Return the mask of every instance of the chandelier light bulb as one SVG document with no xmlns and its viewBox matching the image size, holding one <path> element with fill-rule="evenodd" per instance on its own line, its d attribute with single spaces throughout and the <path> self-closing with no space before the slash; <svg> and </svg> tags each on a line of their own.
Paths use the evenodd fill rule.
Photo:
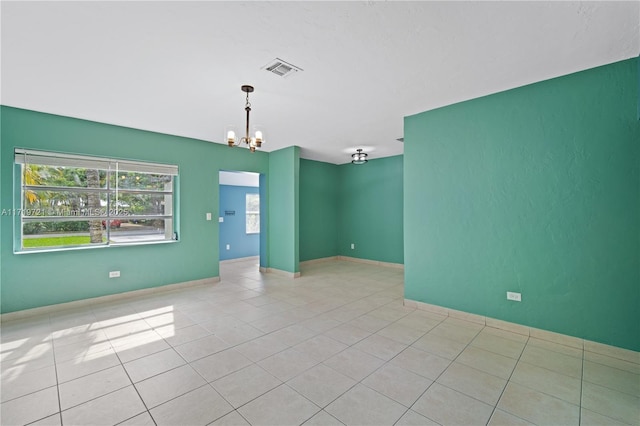
<svg viewBox="0 0 640 426">
<path fill-rule="evenodd" d="M 228 146 L 233 146 L 235 142 L 235 133 L 233 130 L 229 130 L 227 133 L 227 143 L 230 145 Z"/>
<path fill-rule="evenodd" d="M 358 149 L 356 150 L 357 152 L 353 154 L 352 155 L 352 164 L 360 165 L 368 162 L 367 158 L 368 154 L 364 153 L 362 149 Z"/>
</svg>

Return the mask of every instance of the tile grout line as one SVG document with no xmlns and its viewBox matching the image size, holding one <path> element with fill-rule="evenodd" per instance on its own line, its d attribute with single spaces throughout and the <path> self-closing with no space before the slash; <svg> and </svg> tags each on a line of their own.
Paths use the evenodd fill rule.
<svg viewBox="0 0 640 426">
<path fill-rule="evenodd" d="M 133 388 L 138 396 L 144 407 L 146 411 L 154 423 L 156 425 L 158 425 L 151 413 L 146 403 L 140 394 L 123 362 L 118 353 L 113 346 L 110 339 L 109 340 L 110 344 L 119 361 Z M 118 423 L 119 424 L 124 422 L 143 413 L 138 413 L 130 418 Z"/>
<path fill-rule="evenodd" d="M 355 387 L 359 384 L 361 384 L 364 386 L 370 389 L 369 387 L 363 384 L 362 383 L 362 381 L 386 365 L 390 360 L 389 361 L 385 361 L 382 365 L 369 374 L 359 381 L 357 381 L 350 387 L 342 393 L 337 396 L 332 400 L 325 405 L 324 406 L 320 406 L 314 402 L 310 400 L 304 395 L 299 392 L 298 391 L 287 384 L 288 381 L 283 382 L 278 386 L 285 385 L 291 389 L 299 395 L 304 398 L 308 400 L 313 404 L 319 407 L 321 412 L 322 411 L 326 411 L 325 409 L 335 401 Z M 336 353 L 332 355 L 328 358 L 311 367 L 310 367 L 302 372 L 296 376 L 290 379 L 291 380 L 303 374 L 311 369 L 316 367 L 321 364 L 325 367 L 330 369 L 341 375 L 343 375 L 343 374 L 335 370 L 329 366 L 324 363 L 327 359 L 331 358 L 345 351 L 362 340 L 364 340 L 365 339 L 360 339 L 360 340 L 352 345 L 347 345 L 347 347 Z M 319 333 L 314 336 L 300 342 L 298 343 L 302 343 L 309 340 L 321 335 L 323 335 L 328 331 L 347 323 L 348 322 L 341 322 L 341 324 Z M 380 306 L 372 309 L 361 315 L 355 318 L 358 318 L 365 315 L 370 312 L 379 308 L 386 305 L 382 305 Z M 319 313 L 313 317 L 310 318 L 312 318 L 316 317 L 325 313 L 330 312 L 343 306 L 345 305 L 341 305 L 340 307 L 337 307 L 329 311 Z M 265 358 L 263 358 L 263 360 L 289 349 L 293 348 L 293 346 L 288 347 L 288 348 L 278 352 Z M 288 327 L 289 326 L 286 326 L 279 329 L 273 331 L 266 334 L 264 335 L 267 335 Z M 364 299 L 365 298 L 369 296 L 367 296 L 354 300 L 354 302 Z M 254 362 L 254 364 L 261 368 L 263 368 L 257 364 L 257 362 Z M 356 380 L 351 377 L 347 376 L 344 376 L 349 378 L 352 380 Z M 252 400 L 242 405 L 244 406 L 253 400 Z M 380 394 L 383 396 L 387 398 L 392 399 L 384 395 Z M 327 412 L 327 414 L 328 414 L 335 418 L 334 416 Z M 258 399 L 261 395 L 253 399 Z M 377 332 L 374 332 L 370 334 L 373 335 Z M 265 393 L 265 394 L 270 391 L 274 389 L 272 389 L 266 392 Z M 372 389 L 374 392 L 378 393 L 378 392 Z M 396 321 L 394 321 L 390 323 L 392 324 Z M 315 332 L 317 330 L 311 330 Z M 341 344 L 342 342 L 337 341 Z M 366 330 L 364 330 L 368 332 L 370 331 Z M 266 373 L 270 374 L 268 371 Z M 228 373 L 230 374 L 228 375 L 232 374 L 234 373 Z M 280 379 L 276 377 L 279 381 Z M 242 406 L 241 406 L 237 408 L 241 408 Z M 315 412 L 314 416 L 317 414 Z M 385 360 L 380 359 L 383 361 Z M 340 421 L 339 418 L 338 421 Z M 327 337 L 329 336 L 324 336 Z"/>
<path fill-rule="evenodd" d="M 200 376 L 204 380 L 204 384 L 174 397 L 155 406 L 155 408 L 174 400 L 198 389 L 208 386 L 233 408 L 233 410 L 216 419 L 211 422 L 212 423 L 232 412 L 237 410 L 224 396 L 220 394 L 206 378 L 202 376 L 198 370 L 190 364 L 191 362 L 187 361 L 182 354 L 178 351 L 168 341 L 158 334 L 161 339 L 169 346 L 169 348 L 128 361 L 129 362 L 135 361 L 170 349 L 174 351 L 185 363 L 185 364 L 171 368 L 143 379 L 138 382 L 139 383 L 177 369 L 187 365 L 194 370 L 194 372 Z M 146 403 L 140 394 L 124 365 L 118 356 L 119 359 L 136 392 L 143 403 L 149 415 L 156 426 L 157 423 Z M 234 347 L 230 347 L 194 360 L 192 362 L 198 361 L 199 360 Z M 193 340 L 195 341 L 203 339 L 210 336 L 216 335 L 212 333 L 212 334 Z M 155 328 L 151 327 L 151 330 L 155 331 Z M 227 375 L 233 374 L 232 372 Z"/>
<path fill-rule="evenodd" d="M 216 381 L 225 377 L 229 376 L 250 366 L 255 366 L 265 371 L 265 372 L 281 382 L 280 384 L 268 390 L 252 399 L 237 407 L 236 407 L 221 394 L 218 391 L 212 384 L 214 382 L 209 382 L 196 368 L 191 365 L 191 363 L 205 358 L 212 355 L 231 349 L 235 349 L 236 347 L 249 342 L 271 334 L 282 329 L 286 328 L 292 324 L 280 328 L 264 334 L 255 338 L 249 340 L 245 342 L 240 343 L 210 354 L 204 356 L 200 358 L 195 359 L 190 362 L 185 359 L 180 352 L 175 349 L 172 345 L 167 342 L 172 349 L 185 361 L 186 365 L 188 365 L 205 381 L 205 385 L 201 386 L 195 389 L 200 389 L 201 387 L 208 386 L 212 388 L 219 396 L 233 408 L 233 410 L 216 419 L 209 423 L 210 424 L 216 421 L 232 412 L 236 412 L 239 415 L 246 421 L 250 424 L 249 422 L 238 410 L 244 406 L 266 394 L 279 387 L 287 384 L 277 377 L 273 375 L 258 364 L 258 362 L 252 360 L 248 358 L 251 364 L 240 369 L 229 373 L 223 376 L 216 378 Z M 292 346 L 284 344 L 288 347 L 271 355 L 260 360 L 261 361 L 291 348 Z M 209 336 L 205 336 L 194 340 L 195 341 L 203 339 Z M 178 397 L 173 398 L 168 401 L 163 402 L 161 405 L 172 400 Z M 193 391 L 195 388 L 184 394 L 180 395 L 181 396 Z M 215 332 L 211 332 L 211 336 L 215 336 Z M 164 373 L 164 372 L 157 375 L 151 377 L 155 377 L 159 375 Z M 303 397 L 308 400 L 304 395 L 299 395 Z M 317 406 L 313 401 L 309 401 L 312 403 Z M 323 409 L 319 406 L 320 410 Z M 290 389 L 292 388 L 287 385 Z M 241 319 L 240 321 L 244 323 Z M 189 343 L 189 341 L 184 344 Z"/>
<path fill-rule="evenodd" d="M 247 419 L 245 419 L 235 406 L 229 401 L 213 386 L 212 382 L 209 382 L 195 367 L 191 365 L 191 362 L 187 361 L 172 345 L 167 342 L 172 350 L 173 349 L 185 362 L 185 365 L 189 365 L 205 382 L 205 384 L 201 386 L 191 390 L 183 394 L 166 401 L 159 405 L 160 406 L 168 402 L 186 394 L 206 386 L 210 387 L 217 394 L 233 409 L 231 411 L 211 421 L 206 425 L 209 425 L 226 416 L 233 412 L 235 412 L 239 415 L 246 421 L 250 424 Z M 235 347 L 231 347 L 197 359 L 191 361 L 194 362 L 212 355 L 225 351 L 229 349 L 233 349 Z M 236 372 L 248 367 L 247 366 L 235 371 L 227 374 L 216 379 L 217 380 L 230 375 Z M 151 377 L 155 377 L 164 373 L 160 373 Z M 253 360 L 251 365 L 257 365 Z"/>
<path fill-rule="evenodd" d="M 60 384 L 57 372 L 57 363 L 55 360 L 55 347 L 53 341 L 54 340 L 52 337 L 52 347 L 54 347 L 53 353 L 54 361 L 54 366 L 56 373 L 56 385 L 58 393 L 58 401 L 61 424 L 63 424 L 62 418 L 62 414 L 60 392 L 59 388 L 61 384 L 69 383 L 73 381 L 81 378 L 86 377 L 92 374 L 101 372 L 116 366 L 107 367 L 84 375 Z M 69 407 L 64 410 L 65 411 L 78 407 L 84 404 L 97 399 L 106 395 L 108 395 L 123 389 L 127 387 L 126 385 L 125 387 L 119 388 L 98 396 L 82 402 L 73 406 Z M 127 374 L 126 370 L 123 365 L 123 368 Z M 121 362 L 119 358 L 117 359 Z"/>
<path fill-rule="evenodd" d="M 447 367 L 440 373 L 436 379 L 432 380 L 432 382 L 416 399 L 411 405 L 411 406 L 407 408 L 394 424 L 394 425 L 408 413 L 415 404 L 431 387 L 436 381 L 446 370 L 450 366 L 453 361 L 451 361 Z M 402 351 L 389 360 L 388 362 L 390 362 L 402 353 L 407 349 L 411 347 L 418 340 L 422 338 L 428 334 L 434 329 L 445 321 L 449 317 L 445 317 L 437 324 L 431 328 L 427 331 L 420 337 L 416 339 L 413 343 L 409 345 Z M 430 378 L 426 377 L 414 372 L 407 370 L 411 372 L 427 379 L 431 380 Z M 426 416 L 422 416 L 437 423 L 439 423 Z M 413 348 L 417 350 L 422 350 L 417 348 Z M 414 312 L 418 309 L 414 308 Z M 431 352 L 423 351 L 429 353 Z M 423 414 L 417 413 L 419 414 L 421 415 Z M 434 355 L 436 354 L 431 354 Z"/>
<path fill-rule="evenodd" d="M 509 376 L 506 380 L 505 385 L 500 394 L 489 418 L 487 421 L 487 426 L 494 414 L 497 409 L 497 407 L 505 392 L 507 387 L 511 381 L 511 379 L 520 361 L 523 354 L 526 349 L 528 344 L 529 344 L 530 336 L 528 335 L 524 345 Z M 515 417 L 522 418 L 512 413 L 508 413 Z M 525 419 L 521 419 L 528 422 L 529 421 Z"/>
<path fill-rule="evenodd" d="M 346 390 L 335 398 L 323 406 L 320 406 L 314 402 L 310 400 L 304 395 L 297 391 L 297 389 L 293 388 L 287 384 L 289 380 L 284 382 L 278 386 L 285 385 L 291 389 L 299 395 L 304 398 L 308 400 L 313 404 L 319 407 L 321 412 L 326 410 L 324 409 L 331 404 L 336 400 L 348 392 L 356 386 L 361 383 L 364 378 L 362 380 L 358 381 L 353 385 Z M 328 359 L 333 357 L 345 351 L 353 346 L 353 345 L 347 345 L 347 347 L 332 355 L 328 358 L 315 364 L 314 366 L 310 367 L 294 377 L 290 379 L 291 380 L 295 378 L 316 367 L 321 364 L 325 367 L 330 369 L 343 376 L 343 374 L 335 370 L 329 366 L 324 363 Z M 316 337 L 322 335 L 324 336 L 324 333 L 335 328 L 340 326 L 338 325 L 315 335 L 298 343 L 298 344 L 303 343 Z M 309 318 L 310 319 L 324 314 L 340 308 L 345 305 L 341 305 L 340 307 L 337 307 L 329 311 L 318 313 L 313 317 Z M 261 361 L 279 353 L 283 352 L 286 350 L 293 348 L 293 346 L 288 347 L 288 348 L 262 359 Z M 270 334 L 288 327 L 286 326 L 268 333 L 264 335 Z M 357 317 L 358 318 L 365 315 L 373 310 L 378 308 L 374 308 Z M 354 302 L 361 300 L 367 297 L 367 296 L 354 300 Z M 374 372 L 381 368 L 387 363 L 385 363 L 380 367 L 374 371 Z M 351 379 L 355 381 L 356 380 L 349 376 L 344 376 Z M 261 368 L 263 368 L 256 363 L 255 361 L 254 364 Z M 342 321 L 340 325 L 346 324 L 347 323 Z M 364 339 L 362 339 L 355 343 L 354 342 L 354 346 L 357 343 Z M 374 373 L 373 372 L 368 375 L 365 378 Z M 336 340 L 337 339 L 331 339 L 338 341 L 336 342 L 343 343 Z M 328 412 L 326 413 L 330 415 L 335 418 Z M 317 330 L 310 329 L 315 332 Z M 324 337 L 330 338 L 328 335 Z M 270 373 L 267 371 L 268 375 Z M 275 377 L 279 380 L 281 379 Z M 255 398 L 256 400 L 259 396 Z M 314 416 L 317 414 L 315 412 Z M 376 333 L 372 333 L 372 335 L 374 334 Z M 252 401 L 246 402 L 248 403 Z M 243 406 L 245 405 L 247 404 L 243 404 Z M 367 331 L 369 330 L 364 330 Z M 234 373 L 229 373 L 232 374 Z M 365 386 L 367 385 L 362 385 Z"/>
<path fill-rule="evenodd" d="M 523 383 L 513 382 L 515 384 L 533 391 L 569 404 L 581 408 L 581 400 L 578 404 L 568 401 L 563 398 L 543 390 L 538 389 L 531 386 Z M 573 376 L 569 376 L 563 373 L 558 372 L 550 369 L 549 368 L 518 359 L 516 366 L 520 364 L 520 363 L 538 368 L 554 374 L 556 375 L 565 376 L 571 379 L 580 380 L 580 388 L 582 389 L 583 380 L 582 375 L 583 365 L 581 368 L 581 377 L 579 378 Z M 556 354 L 565 355 L 575 359 L 581 359 L 579 358 L 568 355 L 550 350 Z M 515 366 L 514 369 L 515 372 Z"/>
<path fill-rule="evenodd" d="M 53 336 L 54 331 L 52 326 L 51 329 L 51 337 L 52 355 L 54 363 L 55 376 L 56 380 L 56 387 L 58 403 L 58 407 L 59 411 L 58 413 L 60 420 L 61 425 L 63 425 L 62 412 L 61 404 L 60 389 L 60 384 L 58 376 L 58 369 L 55 352 L 55 342 Z M 51 319 L 49 315 L 49 323 L 51 327 Z"/>
<path fill-rule="evenodd" d="M 480 332 L 486 328 L 486 325 L 483 326 L 458 354 L 455 358 L 451 360 L 448 366 L 434 379 L 432 383 L 416 400 L 412 405 L 412 408 L 418 400 L 424 395 L 451 366 L 459 357 L 471 344 L 477 337 L 480 333 Z M 485 401 L 481 401 L 476 398 L 442 384 L 438 383 L 441 386 L 445 387 L 468 397 L 488 405 Z M 445 322 L 450 317 L 446 316 L 438 325 L 434 327 L 430 330 L 424 335 L 428 334 L 439 325 Z M 424 417 L 437 423 L 437 422 L 429 417 L 425 416 Z M 488 420 L 489 421 L 494 412 L 492 412 Z M 432 355 L 438 356 L 440 355 L 433 354 Z M 432 352 L 424 351 L 430 353 Z"/>
<path fill-rule="evenodd" d="M 315 329 L 310 329 L 316 334 L 313 336 L 295 344 L 299 344 L 319 336 L 324 336 L 333 339 L 332 337 L 325 335 L 330 331 L 345 324 L 350 326 L 350 322 L 358 318 L 371 314 L 378 310 L 387 308 L 392 309 L 396 309 L 392 305 L 397 302 L 394 300 L 399 298 L 394 298 L 391 290 L 392 285 L 387 288 L 382 287 L 378 287 L 378 283 L 384 283 L 385 280 L 375 280 L 375 288 L 374 292 L 354 299 L 350 297 L 343 303 L 328 310 L 317 311 L 313 310 L 313 317 L 302 319 L 297 319 L 294 323 L 285 325 L 265 333 L 261 329 L 257 329 L 263 334 L 259 336 L 238 344 L 207 355 L 191 362 L 187 362 L 182 355 L 177 351 L 175 346 L 169 344 L 167 340 L 160 336 L 159 337 L 167 343 L 169 347 L 165 349 L 173 349 L 182 358 L 185 363 L 195 370 L 198 375 L 204 379 L 204 377 L 191 365 L 196 361 L 226 350 L 231 349 L 237 350 L 237 347 L 245 343 L 258 339 L 262 337 L 271 335 L 277 332 L 293 325 L 300 325 L 304 320 L 326 316 L 332 312 L 341 310 L 351 304 L 354 304 L 374 296 L 387 297 L 394 299 L 380 305 L 375 302 L 371 305 L 367 305 L 367 311 L 359 314 L 357 317 L 351 318 L 348 321 L 338 320 L 339 324 L 335 326 L 319 332 Z M 285 299 L 281 299 L 280 295 L 292 294 L 299 295 L 310 295 L 313 293 L 301 292 L 303 293 L 294 292 L 295 289 L 310 290 L 315 282 L 306 282 L 301 285 L 293 287 L 283 284 L 278 281 L 272 282 L 262 282 L 258 279 L 255 279 L 251 276 L 246 276 L 245 278 L 256 282 L 263 286 L 263 290 L 267 288 L 267 286 L 272 285 L 271 290 L 262 292 L 258 289 L 252 289 L 250 290 L 260 294 L 254 297 L 270 297 L 277 300 L 275 302 L 257 306 L 247 302 L 244 302 L 250 304 L 253 308 L 260 309 L 261 307 L 283 302 L 288 303 Z M 403 342 L 394 341 L 399 344 L 406 345 L 405 348 L 388 360 L 381 358 L 383 362 L 382 364 L 357 382 L 351 387 L 327 404 L 312 416 L 309 418 L 311 418 L 321 412 L 323 412 L 334 418 L 334 416 L 324 409 L 332 404 L 336 400 L 340 398 L 346 393 L 350 391 L 356 386 L 360 384 L 374 392 L 378 393 L 384 397 L 403 405 L 394 399 L 376 390 L 369 387 L 363 383 L 367 378 L 379 371 L 386 366 L 394 359 L 409 347 L 413 347 L 412 345 L 417 341 L 432 332 L 434 328 L 443 323 L 448 318 L 444 318 L 438 322 L 438 324 L 422 334 L 421 336 L 413 340 L 411 343 L 407 344 Z M 333 288 L 331 285 L 323 285 L 324 286 L 320 290 L 312 294 L 323 295 L 321 298 L 309 297 L 311 301 L 301 305 L 288 304 L 292 306 L 288 306 L 284 310 L 274 311 L 264 318 L 274 317 L 281 315 L 285 315 L 293 310 L 304 309 L 304 306 L 309 304 L 318 302 L 318 307 L 332 305 L 332 302 L 335 292 L 328 291 Z M 350 344 L 337 340 L 342 344 L 346 344 L 345 348 L 328 358 L 298 373 L 298 376 L 315 367 L 316 366 L 321 364 L 328 368 L 333 369 L 324 363 L 332 357 L 337 355 L 350 348 L 361 350 L 355 346 L 362 341 L 372 336 L 379 335 L 381 330 L 396 323 L 417 310 L 413 308 L 410 313 L 406 313 L 400 317 L 393 320 L 388 324 L 383 327 L 372 332 L 367 329 L 368 336 Z M 523 348 L 520 353 L 505 385 L 494 406 L 488 421 L 494 416 L 497 410 L 497 406 L 504 395 L 506 388 L 511 381 L 517 367 L 521 363 L 525 363 L 522 359 L 524 351 L 529 347 L 532 347 L 532 341 L 530 336 L 528 336 Z M 448 365 L 429 386 L 425 389 L 411 406 L 425 394 L 430 388 L 451 366 L 455 362 L 456 362 L 464 351 L 471 346 L 473 342 L 483 330 L 489 327 L 485 324 L 471 340 L 464 347 L 452 361 L 451 359 Z M 187 294 L 182 302 L 186 305 L 191 302 L 189 299 L 196 303 L 202 301 L 209 303 L 215 295 L 213 292 L 201 293 L 193 291 Z M 242 405 L 235 409 L 230 403 L 232 410 L 221 418 L 233 412 L 235 412 L 244 419 L 244 416 L 237 410 L 240 408 L 260 397 L 284 384 L 290 389 L 294 390 L 297 394 L 306 400 L 309 399 L 287 384 L 287 381 L 282 381 L 276 376 L 280 384 Z M 581 361 L 581 374 L 579 414 L 579 420 L 582 421 L 582 396 L 585 383 L 584 377 L 584 373 L 586 365 L 586 355 L 583 347 Z M 62 415 L 60 393 L 60 383 L 58 379 L 58 367 L 55 356 L 55 346 L 53 346 L 53 337 L 52 340 L 52 345 L 54 348 L 54 363 L 56 375 L 56 384 L 58 396 L 58 404 L 60 420 L 62 423 Z M 251 361 L 251 365 L 255 365 L 263 370 L 267 370 L 257 363 L 277 355 L 292 348 L 297 345 L 292 346 L 287 343 L 285 348 L 258 361 Z M 109 345 L 111 349 L 113 349 L 121 366 L 124 368 L 128 378 L 133 385 L 137 393 L 137 389 L 133 383 L 129 374 L 125 367 L 122 359 L 109 340 Z M 239 323 L 248 324 L 253 327 L 253 325 L 244 321 L 232 314 L 226 313 L 224 314 L 233 316 Z M 185 394 L 208 385 L 213 388 L 213 385 L 205 379 L 206 383 L 201 386 L 184 393 Z M 130 361 L 139 360 L 152 355 L 163 351 L 158 351 L 136 358 Z M 386 321 L 389 316 L 383 315 L 383 311 L 380 311 L 381 316 L 371 315 L 377 318 Z M 155 423 L 155 420 L 151 414 L 144 401 L 138 392 L 138 394 L 151 418 Z M 97 372 L 103 371 L 112 367 L 108 367 L 103 369 L 92 372 L 74 379 L 75 380 Z M 396 422 L 397 423 L 412 408 L 408 407 Z M 149 328 L 157 333 L 158 333 L 155 328 L 148 323 L 144 317 L 140 318 L 151 327 Z M 564 401 L 564 399 L 541 391 L 537 391 L 539 392 Z M 179 397 L 185 395 L 183 394 L 157 405 L 160 406 Z M 325 281 L 331 281 L 335 279 L 332 272 L 329 278 L 325 277 Z M 613 367 L 603 363 L 602 365 L 622 371 L 627 371 L 616 367 Z M 208 336 L 218 336 L 215 332 L 207 330 L 209 332 Z M 467 367 L 489 374 L 491 374 L 469 365 Z M 353 277 L 360 279 L 357 274 L 349 275 L 350 279 Z M 145 379 L 146 380 L 164 373 L 162 372 Z M 137 314 L 142 315 L 142 312 L 136 308 Z M 551 351 L 561 353 L 559 354 L 568 355 L 561 352 L 550 349 Z M 364 352 L 377 358 L 377 356 L 365 351 Z M 216 380 L 234 373 L 232 372 L 226 375 L 216 379 Z M 200 325 L 200 322 L 195 321 L 194 325 Z M 379 294 L 388 292 L 389 296 Z M 245 301 L 245 299 L 238 299 L 238 302 Z M 367 275 L 367 280 L 371 280 L 373 279 Z M 610 389 L 617 390 L 608 386 L 603 386 Z M 310 402 L 317 406 L 317 404 L 310 400 Z M 540 368 L 551 371 L 544 367 L 540 367 Z M 267 374 L 272 375 L 269 371 L 266 371 Z M 167 370 L 168 372 L 178 367 Z M 115 392 L 115 390 L 106 394 L 105 395 Z M 332 283 L 334 286 L 340 283 Z M 388 313 L 392 313 L 384 311 L 384 315 Z M 611 358 L 617 359 L 619 358 L 608 356 Z M 455 391 L 465 395 L 467 395 L 459 391 Z M 597 360 L 593 362 L 600 364 Z M 354 290 L 360 287 L 353 287 Z M 238 284 L 238 286 L 243 286 L 242 284 Z M 306 300 L 306 298 L 302 298 L 301 300 Z M 194 342 L 201 338 L 193 340 Z M 430 353 L 427 349 L 424 351 Z M 213 422 L 217 421 L 219 419 L 215 419 Z M 275 283 L 276 287 L 272 287 Z M 300 296 L 292 296 L 296 298 Z M 223 400 L 227 400 L 221 396 Z M 338 297 L 341 295 L 338 295 L 334 297 Z M 325 305 L 322 304 L 324 300 Z M 464 319 L 457 319 L 464 321 Z M 362 280 L 366 281 L 363 277 Z M 345 315 L 340 317 L 346 317 Z M 214 388 L 216 392 L 218 391 Z M 443 385 L 441 386 L 448 387 Z M 477 399 L 472 397 L 470 398 Z"/>
<path fill-rule="evenodd" d="M 579 396 L 578 419 L 578 424 L 581 425 L 582 423 L 582 416 L 583 406 L 582 408 L 583 400 L 583 392 L 585 373 L 584 375 L 585 365 L 585 352 L 584 347 L 583 345 L 582 356 L 581 361 L 582 361 L 581 365 L 581 369 L 580 392 Z"/>
</svg>

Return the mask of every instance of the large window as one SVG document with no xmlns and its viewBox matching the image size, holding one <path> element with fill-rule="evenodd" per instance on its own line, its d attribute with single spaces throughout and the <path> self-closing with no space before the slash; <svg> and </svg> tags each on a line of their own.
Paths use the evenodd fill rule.
<svg viewBox="0 0 640 426">
<path fill-rule="evenodd" d="M 246 234 L 253 234 L 260 233 L 260 203 L 259 194 L 254 194 L 246 193 Z"/>
<path fill-rule="evenodd" d="M 40 249 L 85 246 L 101 246 L 133 243 L 167 241 L 177 239 L 174 227 L 175 178 L 178 173 L 178 166 L 107 159 L 103 158 L 69 155 L 37 151 L 15 150 L 15 162 L 19 166 L 20 180 L 20 207 L 11 212 L 19 219 L 21 251 Z"/>
</svg>

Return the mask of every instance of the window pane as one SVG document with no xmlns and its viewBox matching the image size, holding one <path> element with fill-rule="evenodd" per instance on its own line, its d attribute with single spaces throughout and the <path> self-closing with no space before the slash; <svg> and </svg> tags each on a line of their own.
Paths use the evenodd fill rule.
<svg viewBox="0 0 640 426">
<path fill-rule="evenodd" d="M 260 218 L 259 214 L 247 214 L 246 221 L 246 233 L 259 233 L 260 231 Z"/>
<path fill-rule="evenodd" d="M 246 209 L 247 213 L 252 212 L 259 213 L 260 209 L 260 207 L 259 194 L 246 194 Z"/>
<path fill-rule="evenodd" d="M 147 241 L 160 241 L 173 238 L 172 223 L 172 219 L 152 219 L 121 221 L 117 219 L 113 219 L 109 221 L 110 227 L 110 236 L 109 241 L 112 243 L 131 243 Z"/>
<path fill-rule="evenodd" d="M 165 175 L 131 172 L 125 172 L 119 171 L 117 174 L 113 171 L 111 178 L 110 185 L 112 189 L 118 188 L 121 189 L 143 190 L 166 191 L 172 191 L 171 187 L 173 176 L 169 175 Z"/>
<path fill-rule="evenodd" d="M 260 208 L 260 203 L 259 194 L 246 194 L 246 233 L 260 233 L 260 218 L 259 214 Z"/>
<path fill-rule="evenodd" d="M 84 217 L 107 216 L 107 192 L 84 192 L 43 190 L 35 189 L 24 191 L 24 208 L 22 212 L 23 217 L 44 216 L 53 216 L 66 217 L 73 216 Z"/>
<path fill-rule="evenodd" d="M 147 163 L 121 162 L 97 157 L 71 156 L 45 152 L 29 153 L 16 150 L 15 163 L 21 165 L 20 176 L 21 204 L 18 209 L 21 219 L 21 247 L 25 249 L 40 248 L 56 248 L 70 246 L 121 244 L 134 242 L 174 240 L 173 210 L 174 196 L 174 179 L 178 171 L 177 166 Z"/>
<path fill-rule="evenodd" d="M 56 166 L 49 166 L 33 164 L 25 164 L 23 167 L 23 184 L 27 186 L 48 186 L 71 187 L 80 187 L 85 188 L 89 187 L 100 188 L 106 188 L 107 174 L 106 170 L 100 170 L 70 167 Z"/>
<path fill-rule="evenodd" d="M 22 244 L 24 248 L 47 248 L 65 246 L 99 245 L 106 244 L 108 235 L 104 231 L 100 220 L 92 221 L 64 221 L 60 222 L 50 221 L 41 221 L 43 222 L 30 221 L 24 222 L 22 231 L 23 235 Z"/>
<path fill-rule="evenodd" d="M 172 195 L 168 194 L 135 194 L 119 192 L 111 194 L 111 204 L 112 208 L 110 211 L 110 216 L 120 216 L 124 217 L 128 216 L 145 215 L 167 215 L 171 213 L 172 199 Z"/>
</svg>

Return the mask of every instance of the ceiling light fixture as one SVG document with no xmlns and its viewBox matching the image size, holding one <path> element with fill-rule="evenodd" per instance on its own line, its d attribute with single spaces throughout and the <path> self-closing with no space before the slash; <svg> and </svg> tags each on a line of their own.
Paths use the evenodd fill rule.
<svg viewBox="0 0 640 426">
<path fill-rule="evenodd" d="M 246 121 L 245 136 L 237 140 L 235 132 L 232 126 L 228 127 L 226 133 L 226 139 L 229 147 L 237 146 L 244 142 L 247 145 L 251 152 L 255 152 L 256 148 L 260 148 L 264 140 L 264 136 L 262 130 L 255 130 L 254 136 L 250 137 L 249 131 L 250 127 L 250 117 L 251 105 L 249 101 L 249 93 L 254 92 L 254 87 L 249 85 L 241 85 L 241 90 L 246 93 L 246 101 L 245 105 L 246 117 Z"/>
<path fill-rule="evenodd" d="M 352 155 L 352 164 L 360 165 L 368 162 L 367 158 L 368 154 L 364 153 L 362 149 L 356 149 L 357 153 L 353 154 Z"/>
</svg>

